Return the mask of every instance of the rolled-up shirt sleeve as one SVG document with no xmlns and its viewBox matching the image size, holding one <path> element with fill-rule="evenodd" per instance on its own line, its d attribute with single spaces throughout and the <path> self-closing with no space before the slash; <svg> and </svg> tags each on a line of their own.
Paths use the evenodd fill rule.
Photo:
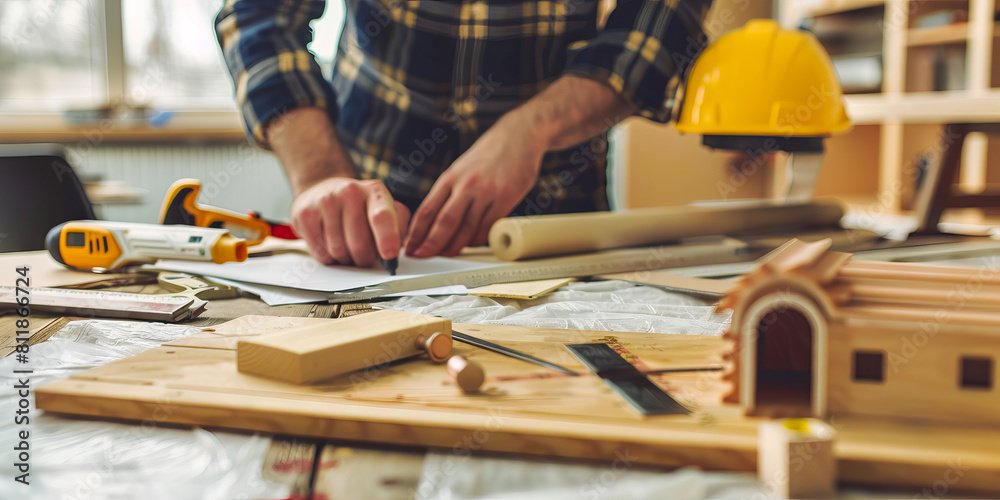
<svg viewBox="0 0 1000 500">
<path fill-rule="evenodd" d="M 608 18 L 607 23 L 594 38 L 575 42 L 570 45 L 565 73 L 591 78 L 605 83 L 623 98 L 638 107 L 637 114 L 661 122 L 670 121 L 675 94 L 690 64 L 707 44 L 708 38 L 703 29 L 704 20 L 713 0 L 619 0 Z"/>
<path fill-rule="evenodd" d="M 326 81 L 316 60 L 306 47 L 313 37 L 309 23 L 323 14 L 326 4 L 325 0 L 228 0 L 216 17 L 216 35 L 233 82 L 237 101 L 248 138 L 259 147 L 269 149 L 265 132 L 270 123 L 292 109 L 303 107 L 316 107 L 326 110 L 335 123 L 337 113 L 335 95 L 331 85 Z"/>
</svg>

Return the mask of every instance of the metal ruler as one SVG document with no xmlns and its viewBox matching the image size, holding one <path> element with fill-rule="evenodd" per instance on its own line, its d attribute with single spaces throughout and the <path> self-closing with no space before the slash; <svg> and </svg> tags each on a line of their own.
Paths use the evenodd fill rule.
<svg viewBox="0 0 1000 500">
<path fill-rule="evenodd" d="M 1000 254 L 1000 240 L 979 238 L 968 241 L 944 243 L 937 242 L 925 244 L 911 241 L 897 242 L 885 242 L 881 248 L 853 252 L 853 259 L 858 260 L 915 262 L 941 260 L 965 257 L 987 256 Z M 759 267 L 759 263 L 745 260 L 713 264 L 709 263 L 671 269 L 670 273 L 685 276 L 715 278 L 744 275 Z"/>
<path fill-rule="evenodd" d="M 635 408 L 644 415 L 690 414 L 689 410 L 679 403 L 634 366 L 608 345 L 604 343 L 590 343 L 588 344 L 566 344 L 566 348 L 596 375 L 603 379 L 605 383 L 622 396 Z"/>
<path fill-rule="evenodd" d="M 587 254 L 513 262 L 483 269 L 402 279 L 360 289 L 332 293 L 328 298 L 331 303 L 353 302 L 395 293 L 451 285 L 464 285 L 468 287 L 475 287 L 493 284 L 569 277 L 588 276 L 620 272 L 745 261 L 751 261 L 760 255 L 748 251 L 746 245 L 735 240 L 726 239 L 701 243 L 620 249 Z"/>
<path fill-rule="evenodd" d="M 46 288 L 27 288 L 28 293 L 18 293 L 14 287 L 0 285 L 0 308 L 11 309 L 26 306 L 18 303 L 18 299 L 28 298 L 27 307 L 31 310 L 45 311 L 68 315 L 108 317 L 170 322 L 176 322 L 195 317 L 205 309 L 206 302 L 195 297 L 172 295 L 152 295 L 104 291 Z"/>
</svg>

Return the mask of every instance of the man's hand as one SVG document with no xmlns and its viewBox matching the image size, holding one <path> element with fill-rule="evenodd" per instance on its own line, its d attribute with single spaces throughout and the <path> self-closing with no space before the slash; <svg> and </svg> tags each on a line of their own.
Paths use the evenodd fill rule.
<svg viewBox="0 0 1000 500">
<path fill-rule="evenodd" d="M 518 108 L 506 114 L 482 136 L 441 175 L 417 210 L 406 243 L 407 254 L 416 257 L 458 254 L 465 245 L 485 245 L 491 225 L 498 219 L 507 216 L 536 184 L 544 152 L 569 148 L 607 131 L 610 126 L 635 112 L 636 107 L 626 101 L 604 83 L 571 75 L 563 75 L 543 91 Z"/>
<path fill-rule="evenodd" d="M 324 264 L 335 263 L 368 267 L 374 264 L 377 256 L 386 259 L 397 258 L 410 215 L 407 208 L 394 200 L 382 182 L 375 180 L 358 180 L 353 166 L 346 156 L 334 133 L 333 127 L 325 111 L 314 108 L 301 108 L 293 110 L 267 128 L 267 138 L 286 171 L 295 197 L 291 211 L 292 225 L 298 235 L 306 241 L 313 255 Z"/>
<path fill-rule="evenodd" d="M 359 180 L 341 177 L 333 177 L 316 184 L 299 194 L 292 203 L 292 223 L 297 234 L 306 241 L 313 255 L 324 264 L 340 264 L 370 267 L 375 263 L 376 254 L 385 260 L 398 257 L 402 239 L 401 235 L 405 234 L 410 214 L 406 207 L 393 199 L 383 183 L 377 180 Z"/>
<path fill-rule="evenodd" d="M 421 258 L 437 255 L 454 256 L 467 245 L 479 246 L 485 244 L 492 224 L 498 219 L 507 216 L 528 193 L 535 184 L 547 143 L 533 128 L 524 115 L 515 111 L 504 116 L 482 136 L 441 175 L 417 210 L 408 236 L 406 251 L 408 255 Z"/>
</svg>

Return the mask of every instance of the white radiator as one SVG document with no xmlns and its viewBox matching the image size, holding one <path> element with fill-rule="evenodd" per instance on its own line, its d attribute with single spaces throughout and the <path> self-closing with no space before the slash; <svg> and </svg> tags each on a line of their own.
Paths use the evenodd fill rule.
<svg viewBox="0 0 1000 500">
<path fill-rule="evenodd" d="M 287 221 L 292 197 L 287 180 L 278 161 L 273 155 L 257 150 L 246 144 L 223 144 L 217 145 L 104 145 L 91 148 L 67 147 L 69 161 L 82 176 L 98 176 L 103 180 L 116 180 L 147 191 L 140 205 L 108 205 L 99 207 L 100 217 L 109 220 L 156 223 L 160 206 L 168 188 L 174 181 L 187 177 L 201 179 L 203 186 L 198 202 L 244 213 L 251 209 L 271 218 Z"/>
</svg>

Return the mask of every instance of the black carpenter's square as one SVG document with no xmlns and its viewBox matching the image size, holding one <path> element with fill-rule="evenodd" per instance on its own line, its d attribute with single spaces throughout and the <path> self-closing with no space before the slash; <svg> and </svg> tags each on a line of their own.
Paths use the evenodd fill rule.
<svg viewBox="0 0 1000 500">
<path fill-rule="evenodd" d="M 566 348 L 596 375 L 603 379 L 605 383 L 621 395 L 634 407 L 644 415 L 658 415 L 689 414 L 690 410 L 679 403 L 665 391 L 656 385 L 644 374 L 623 358 L 620 354 L 604 343 L 591 343 L 589 344 L 567 344 Z"/>
</svg>

